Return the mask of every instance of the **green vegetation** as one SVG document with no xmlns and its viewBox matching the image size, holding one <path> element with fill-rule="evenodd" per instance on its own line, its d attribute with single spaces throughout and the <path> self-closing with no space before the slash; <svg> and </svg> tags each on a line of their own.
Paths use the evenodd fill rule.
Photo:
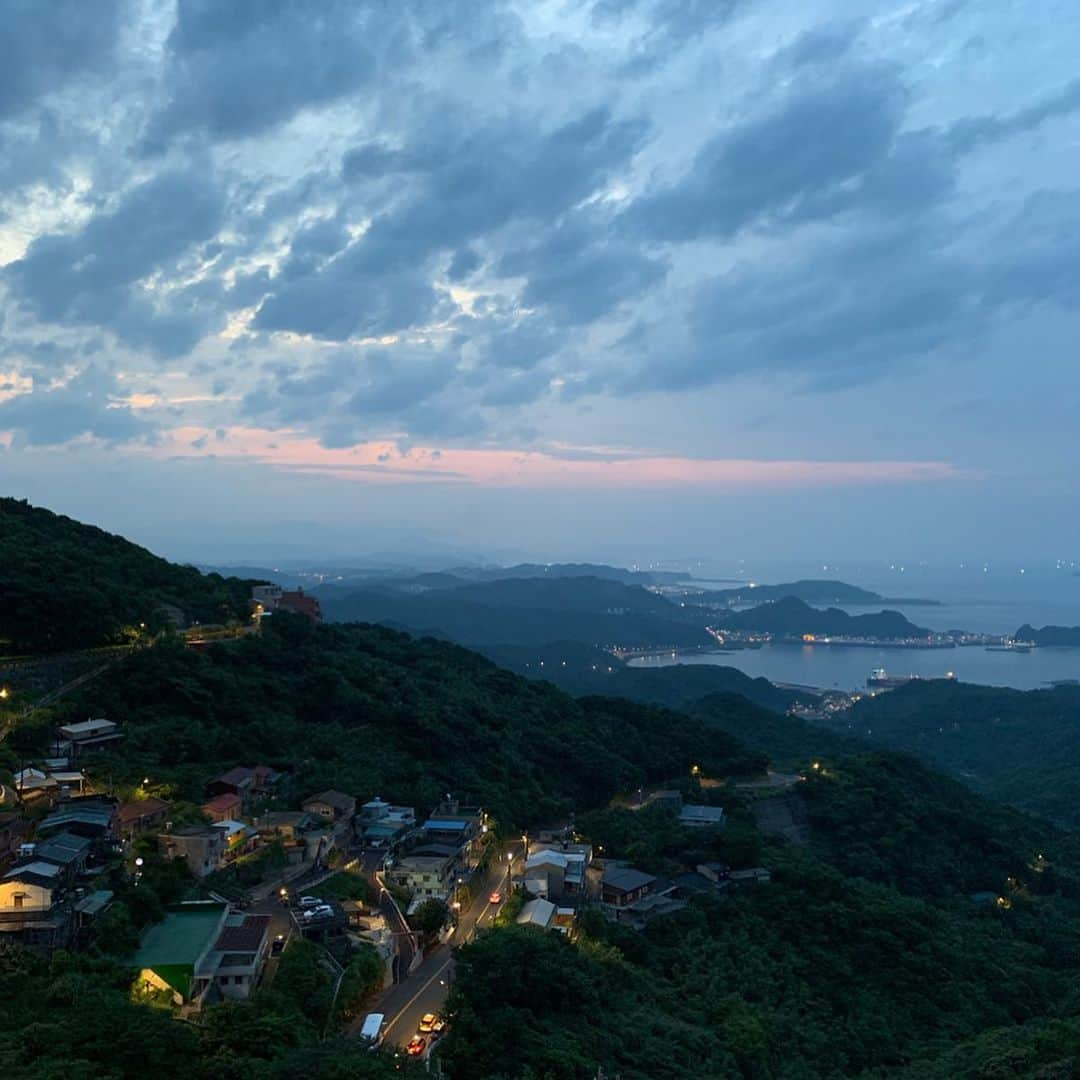
<svg viewBox="0 0 1080 1080">
<path fill-rule="evenodd" d="M 852 616 L 837 608 L 817 609 L 794 597 L 786 597 L 776 601 L 728 615 L 723 621 L 722 626 L 744 631 L 766 632 L 781 635 L 821 634 L 889 638 L 926 637 L 932 632 L 912 623 L 899 612 L 886 610 L 875 613 Z"/>
<path fill-rule="evenodd" d="M 699 720 L 658 708 L 610 698 L 574 699 L 546 684 L 532 682 L 499 669 L 484 658 L 442 641 L 417 641 L 380 627 L 314 626 L 296 616 L 276 615 L 261 634 L 199 652 L 168 642 L 134 654 L 56 713 L 122 717 L 126 739 L 95 759 L 94 769 L 120 785 L 153 776 L 156 791 L 189 799 L 200 798 L 206 779 L 230 765 L 262 761 L 292 773 L 280 792 L 284 802 L 330 786 L 365 796 L 377 792 L 395 801 L 424 808 L 436 805 L 447 791 L 491 811 L 498 820 L 520 826 L 551 819 L 572 809 L 599 806 L 621 791 L 686 775 L 695 762 L 710 776 L 760 771 L 765 759 Z M 37 732 L 44 750 L 47 728 Z"/>
<path fill-rule="evenodd" d="M 912 753 L 962 779 L 969 786 L 990 797 L 1074 827 L 1080 825 L 1080 687 L 1064 686 L 1046 690 L 1024 691 L 934 680 L 911 684 L 860 702 L 846 719 L 834 720 L 832 729 Z"/>
<path fill-rule="evenodd" d="M 662 667 L 640 668 L 628 666 L 609 653 L 573 642 L 556 642 L 545 646 L 485 646 L 480 650 L 499 665 L 529 677 L 547 680 L 562 689 L 577 695 L 602 694 L 683 709 L 696 700 L 711 694 L 736 694 L 756 705 L 783 713 L 792 702 L 812 700 L 812 695 L 778 688 L 765 678 L 752 678 L 735 668 L 722 665 L 683 663 Z"/>
<path fill-rule="evenodd" d="M 318 593 L 325 618 L 345 622 L 361 620 L 407 628 L 414 632 L 446 637 L 467 645 L 505 644 L 534 646 L 561 639 L 595 645 L 628 647 L 671 646 L 685 647 L 706 646 L 714 640 L 705 632 L 706 614 L 695 608 L 696 616 L 639 586 L 595 578 L 511 580 L 432 590 L 417 594 L 379 585 L 360 589 L 347 586 L 319 588 Z"/>
<path fill-rule="evenodd" d="M 382 988 L 385 975 L 385 965 L 377 950 L 371 944 L 364 944 L 358 947 L 348 962 L 339 989 L 335 1009 L 336 1018 L 340 1025 L 351 1022 L 361 1017 L 374 994 Z"/>
<path fill-rule="evenodd" d="M 414 1067 L 387 1054 L 373 1053 L 353 1040 L 333 1038 L 321 1042 L 303 994 L 311 994 L 321 1003 L 326 997 L 322 987 L 329 976 L 310 964 L 290 974 L 284 962 L 273 987 L 254 1002 L 221 1004 L 207 1008 L 193 1022 L 178 1023 L 168 1011 L 137 1004 L 127 996 L 131 973 L 121 966 L 99 958 L 56 953 L 50 963 L 24 949 L 0 942 L 0 1071 L 29 1080 L 127 1080 L 132 1077 L 182 1074 L 195 1080 L 289 1080 L 300 1075 L 329 1080 L 386 1080 L 414 1075 Z"/>
<path fill-rule="evenodd" d="M 0 498 L 0 652 L 48 652 L 126 642 L 137 636 L 142 628 L 154 633 L 170 622 L 162 604 L 179 609 L 189 621 L 213 623 L 246 618 L 251 582 L 200 573 L 192 567 L 177 566 L 117 536 L 13 499 Z"/>
<path fill-rule="evenodd" d="M 952 1044 L 971 1038 L 983 1063 L 1017 1061 L 1017 1071 L 956 1072 L 976 1077 L 1073 1075 L 1039 1071 L 1075 1057 L 1080 913 L 1071 878 L 1051 878 L 1029 865 L 1031 845 L 1038 844 L 1052 863 L 1066 838 L 1014 812 L 997 808 L 908 759 L 884 754 L 826 764 L 804 785 L 814 827 L 810 845 L 794 849 L 757 838 L 758 852 L 774 883 L 746 891 L 701 892 L 681 912 L 651 922 L 641 934 L 610 923 L 594 910 L 584 914 L 577 943 L 519 926 L 492 930 L 461 950 L 448 1010 L 450 1026 L 442 1057 L 450 1077 L 591 1077 L 598 1067 L 629 1080 L 699 1077 L 944 1077 L 963 1060 Z M 578 826 L 611 853 L 667 873 L 690 868 L 701 855 L 702 838 L 677 828 L 669 813 L 656 809 L 587 814 Z M 967 892 L 982 887 L 1004 892 L 1009 906 L 976 906 Z"/>
</svg>

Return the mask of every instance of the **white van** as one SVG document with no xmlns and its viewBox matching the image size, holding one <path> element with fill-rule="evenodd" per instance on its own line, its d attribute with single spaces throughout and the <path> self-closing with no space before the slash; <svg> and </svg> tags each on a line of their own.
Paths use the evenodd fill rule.
<svg viewBox="0 0 1080 1080">
<path fill-rule="evenodd" d="M 381 1032 L 384 1020 L 384 1014 L 378 1013 L 373 1013 L 366 1016 L 360 1031 L 360 1038 L 366 1040 L 373 1048 L 379 1045 L 381 1041 Z"/>
</svg>

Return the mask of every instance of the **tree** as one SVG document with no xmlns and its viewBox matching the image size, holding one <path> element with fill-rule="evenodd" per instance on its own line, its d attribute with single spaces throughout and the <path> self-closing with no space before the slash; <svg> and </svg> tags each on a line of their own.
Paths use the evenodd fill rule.
<svg viewBox="0 0 1080 1080">
<path fill-rule="evenodd" d="M 432 898 L 421 903 L 410 917 L 411 926 L 424 936 L 431 937 L 437 934 L 448 921 L 449 909 L 445 901 L 437 898 Z"/>
</svg>

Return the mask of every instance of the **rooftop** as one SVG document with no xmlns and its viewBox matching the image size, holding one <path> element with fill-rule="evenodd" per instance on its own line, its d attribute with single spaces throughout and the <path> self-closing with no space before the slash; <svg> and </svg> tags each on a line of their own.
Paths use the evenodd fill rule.
<svg viewBox="0 0 1080 1080">
<path fill-rule="evenodd" d="M 657 879 L 653 876 L 631 867 L 614 867 L 605 871 L 602 881 L 603 886 L 624 892 L 629 892 L 653 883 Z"/>
<path fill-rule="evenodd" d="M 524 904 L 516 920 L 518 924 L 526 924 L 539 926 L 545 928 L 551 924 L 556 912 L 556 905 L 548 900 L 540 899 L 533 899 Z"/>
<path fill-rule="evenodd" d="M 311 796 L 304 800 L 304 805 L 317 802 L 321 802 L 341 811 L 351 811 L 355 806 L 356 799 L 345 793 L 331 789 Z"/>
<path fill-rule="evenodd" d="M 719 807 L 696 805 L 684 805 L 679 815 L 680 821 L 705 824 L 721 824 L 725 818 L 725 811 Z"/>
<path fill-rule="evenodd" d="M 214 945 L 215 950 L 225 952 L 254 952 L 259 949 L 268 931 L 271 919 L 269 915 L 246 915 L 244 916 L 231 916 L 219 935 Z"/>
<path fill-rule="evenodd" d="M 227 909 L 227 904 L 205 901 L 175 905 L 167 910 L 164 920 L 151 926 L 143 934 L 133 963 L 140 968 L 152 968 L 159 965 L 193 965 L 212 944 Z"/>
<path fill-rule="evenodd" d="M 169 803 L 152 796 L 122 804 L 119 808 L 118 817 L 121 824 L 129 824 L 142 818 L 156 813 L 163 812 L 169 808 Z"/>
<path fill-rule="evenodd" d="M 249 784 L 253 781 L 255 775 L 254 770 L 243 766 L 238 766 L 213 778 L 209 783 L 220 783 L 238 786 Z"/>
<path fill-rule="evenodd" d="M 62 866 L 66 866 L 77 861 L 86 854 L 92 843 L 88 837 L 81 837 L 68 832 L 60 832 L 35 847 L 35 857 Z"/>
<path fill-rule="evenodd" d="M 5 880 L 25 881 L 36 882 L 48 886 L 54 884 L 60 876 L 62 868 L 50 862 L 35 860 L 11 868 L 4 876 Z"/>
</svg>

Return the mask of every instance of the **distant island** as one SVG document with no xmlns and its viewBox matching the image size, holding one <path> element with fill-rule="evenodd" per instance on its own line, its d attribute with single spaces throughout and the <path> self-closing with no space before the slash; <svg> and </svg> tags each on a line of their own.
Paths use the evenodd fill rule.
<svg viewBox="0 0 1080 1080">
<path fill-rule="evenodd" d="M 776 601 L 731 614 L 725 618 L 722 625 L 733 630 L 766 633 L 781 636 L 828 635 L 856 638 L 899 639 L 931 638 L 933 631 L 913 624 L 899 612 L 886 610 L 871 614 L 853 616 L 837 608 L 818 609 L 795 597 L 788 596 Z"/>
<path fill-rule="evenodd" d="M 1080 626 L 1071 627 L 1048 625 L 1037 629 L 1028 624 L 1024 624 L 1015 633 L 1014 640 L 1033 643 L 1039 646 L 1080 646 Z"/>
<path fill-rule="evenodd" d="M 803 579 L 795 582 L 766 585 L 749 584 L 738 588 L 710 591 L 707 595 L 709 601 L 717 601 L 732 607 L 742 607 L 773 602 L 791 597 L 812 605 L 869 606 L 879 604 L 938 606 L 940 601 L 921 598 L 889 598 L 872 591 L 837 580 Z"/>
</svg>

